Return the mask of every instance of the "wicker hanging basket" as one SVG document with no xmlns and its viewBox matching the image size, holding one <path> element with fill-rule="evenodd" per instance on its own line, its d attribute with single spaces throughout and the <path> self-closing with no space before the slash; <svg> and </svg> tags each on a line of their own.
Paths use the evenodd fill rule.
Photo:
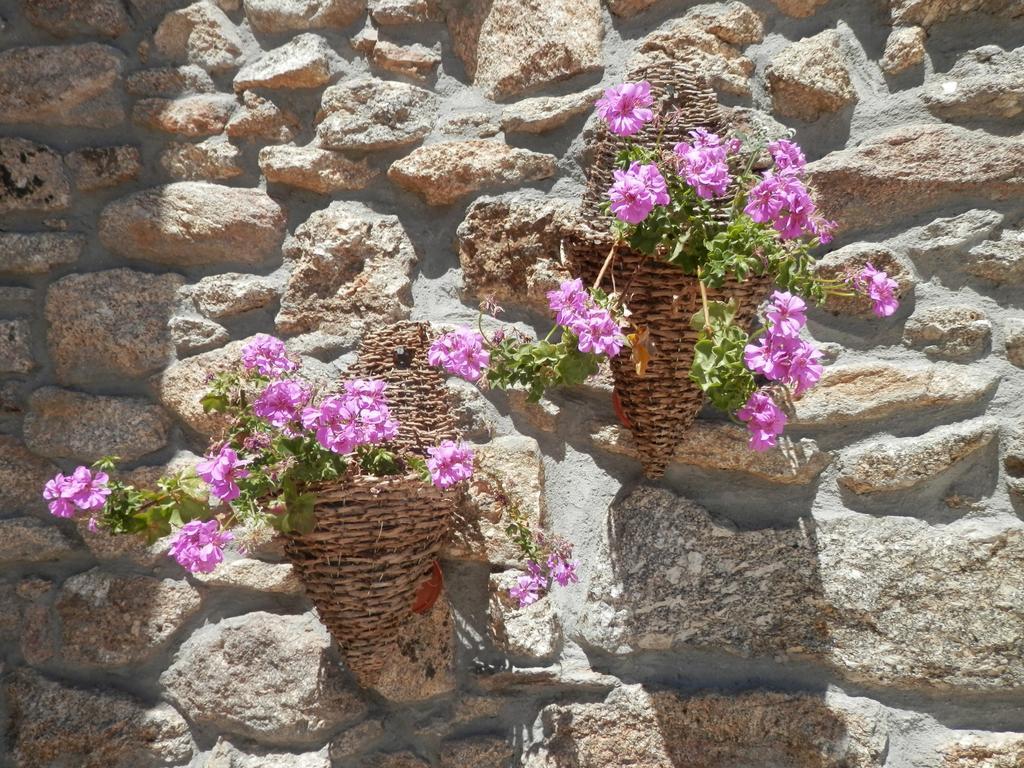
<svg viewBox="0 0 1024 768">
<path fill-rule="evenodd" d="M 381 478 L 356 476 L 313 489 L 317 495 L 315 528 L 311 533 L 288 535 L 285 549 L 322 621 L 334 637 L 351 670 L 363 685 L 371 686 L 387 662 L 410 619 L 417 594 L 433 574 L 435 560 L 446 534 L 459 495 L 453 489 L 442 493 L 413 472 L 406 475 Z M 424 456 L 427 447 L 458 436 L 441 375 L 425 359 L 430 342 L 427 325 L 401 322 L 373 335 L 361 345 L 359 361 L 347 372 L 349 377 L 384 379 L 389 385 L 387 396 L 392 415 L 399 421 L 398 447 Z"/>
<path fill-rule="evenodd" d="M 602 282 L 602 288 L 629 289 L 625 297 L 634 325 L 648 329 L 652 356 L 643 377 L 638 374 L 627 352 L 610 361 L 622 414 L 630 425 L 641 462 L 648 477 L 660 477 L 675 454 L 681 436 L 704 405 L 704 393 L 688 378 L 699 333 L 690 327 L 690 318 L 702 308 L 699 281 L 660 259 L 620 246 Z M 600 208 L 611 186 L 616 154 L 626 141 L 609 133 L 602 124 L 592 145 L 587 187 L 578 221 L 565 233 L 564 246 L 571 271 L 592 285 L 610 252 L 613 241 L 609 218 Z M 675 113 L 664 129 L 661 142 L 667 147 L 689 139 L 688 132 L 699 126 L 721 134 L 727 129 L 715 95 L 687 65 L 664 56 L 649 59 L 629 76 L 630 81 L 649 80 L 655 102 L 655 114 Z M 730 280 L 718 290 L 708 289 L 708 300 L 737 301 L 737 321 L 744 326 L 752 322 L 757 306 L 766 296 L 771 281 L 754 276 L 745 282 Z M 649 124 L 631 139 L 647 146 L 655 146 L 659 129 Z"/>
</svg>

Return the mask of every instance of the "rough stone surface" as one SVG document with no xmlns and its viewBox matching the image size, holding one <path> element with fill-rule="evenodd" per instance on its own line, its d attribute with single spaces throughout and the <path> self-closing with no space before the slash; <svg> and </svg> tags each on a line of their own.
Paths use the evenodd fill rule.
<svg viewBox="0 0 1024 768">
<path fill-rule="evenodd" d="M 237 365 L 241 355 L 241 349 L 249 339 L 229 343 L 222 348 L 198 354 L 183 360 L 176 361 L 153 379 L 152 384 L 161 403 L 194 431 L 208 437 L 224 425 L 224 419 L 216 414 L 206 414 L 199 401 L 208 388 L 207 374 L 226 370 Z"/>
<path fill-rule="evenodd" d="M 180 276 L 172 274 L 153 275 L 128 269 L 115 269 L 106 271 L 69 275 L 52 284 L 47 292 L 45 313 L 48 324 L 48 343 L 58 381 L 65 384 L 87 382 L 100 370 L 109 377 L 144 375 L 164 365 L 170 357 L 172 346 L 167 322 L 173 311 L 178 289 L 184 281 Z"/>
<path fill-rule="evenodd" d="M 603 91 L 599 88 L 594 88 L 584 92 L 557 97 L 540 97 L 521 100 L 505 108 L 501 115 L 501 129 L 506 132 L 541 133 L 560 127 L 574 117 L 590 112 Z"/>
<path fill-rule="evenodd" d="M 80 256 L 86 240 L 82 235 L 55 233 L 19 233 L 7 232 L 0 234 L 0 272 L 23 275 L 42 274 L 57 268 L 75 263 Z"/>
<path fill-rule="evenodd" d="M 568 271 L 560 264 L 559 249 L 562 228 L 569 222 L 577 207 L 574 201 L 563 199 L 538 199 L 518 195 L 498 198 L 484 198 L 472 204 L 457 231 L 457 245 L 463 273 L 464 294 L 477 302 L 491 295 L 501 304 L 525 305 L 545 315 L 549 312 L 546 292 L 557 288 L 560 282 L 569 277 Z"/>
<path fill-rule="evenodd" d="M 580 74 L 601 69 L 601 45 L 603 34 L 599 0 L 530 0 L 525 5 L 517 0 L 499 0 L 486 4 L 464 4 L 446 0 L 447 21 L 454 51 L 462 61 L 469 76 L 491 98 L 513 97 L 531 88 L 545 85 Z"/>
<path fill-rule="evenodd" d="M 221 73 L 234 70 L 242 63 L 244 43 L 228 17 L 222 10 L 212 3 L 204 0 L 166 15 L 154 33 L 153 39 L 155 47 L 164 57 L 178 64 L 194 64 L 212 73 Z"/>
<path fill-rule="evenodd" d="M 285 616 L 256 612 L 206 625 L 192 634 L 179 649 L 174 662 L 159 679 L 170 698 L 192 721 L 223 733 L 257 739 L 267 744 L 294 745 L 319 743 L 334 728 L 365 713 L 365 705 L 342 681 L 337 665 L 329 658 L 330 637 L 312 614 Z M 210 698 L 208 691 L 217 690 L 217 697 Z"/>
<path fill-rule="evenodd" d="M 1018 18 L 1024 15 L 1024 9 L 1014 0 L 888 0 L 893 21 L 905 24 L 918 24 L 927 27 L 963 14 L 974 13 L 991 14 L 997 17 Z"/>
<path fill-rule="evenodd" d="M 964 269 L 968 274 L 998 283 L 1015 285 L 1024 283 L 1024 229 L 1004 229 L 997 238 L 980 243 L 969 251 Z"/>
<path fill-rule="evenodd" d="M 492 187 L 508 187 L 550 177 L 555 173 L 556 164 L 554 156 L 511 147 L 496 141 L 471 140 L 456 142 L 444 142 L 419 148 L 392 165 L 387 175 L 397 184 L 418 194 L 430 205 L 448 205 L 465 196 Z"/>
<path fill-rule="evenodd" d="M 132 117 L 136 124 L 154 131 L 160 131 L 194 138 L 219 134 L 224 129 L 236 106 L 234 99 L 230 95 L 217 93 L 189 95 L 171 99 L 159 98 L 149 98 L 138 101 L 133 108 Z"/>
<path fill-rule="evenodd" d="M 544 525 L 546 508 L 543 495 L 544 469 L 537 441 L 531 438 L 518 436 L 497 437 L 475 452 L 477 469 L 467 489 L 458 513 L 458 523 L 452 527 L 452 533 L 443 553 L 448 558 L 477 560 L 505 567 L 516 567 L 520 562 L 519 550 L 505 533 L 510 508 L 515 508 L 532 528 Z"/>
<path fill-rule="evenodd" d="M 439 0 L 374 0 L 371 4 L 371 15 L 374 21 L 381 25 L 411 24 L 443 20 L 443 12 L 440 6 Z"/>
<path fill-rule="evenodd" d="M 126 695 L 67 687 L 29 671 L 19 670 L 7 681 L 6 690 L 11 716 L 9 737 L 13 755 L 21 766 L 73 765 L 77 768 L 146 768 L 187 763 L 193 752 L 188 725 L 172 707 L 162 704 L 149 708 Z"/>
<path fill-rule="evenodd" d="M 485 138 L 496 136 L 502 129 L 490 114 L 483 112 L 460 112 L 446 118 L 439 127 L 439 132 L 448 137 Z"/>
<path fill-rule="evenodd" d="M 780 439 L 777 448 L 763 452 L 753 453 L 749 450 L 747 430 L 729 424 L 708 422 L 697 420 L 681 438 L 672 462 L 704 469 L 742 473 L 758 479 L 779 484 L 806 484 L 814 481 L 830 463 L 831 455 L 820 450 L 814 441 L 806 438 L 800 440 Z M 594 443 L 611 452 L 637 457 L 635 444 L 628 430 L 616 425 L 603 424 L 596 427 L 593 436 Z"/>
<path fill-rule="evenodd" d="M 532 665 L 551 661 L 560 648 L 562 637 L 561 627 L 552 607 L 551 601 L 545 597 L 529 606 L 520 609 L 517 601 L 509 596 L 508 590 L 515 585 L 521 572 L 512 570 L 490 575 L 490 601 L 488 609 L 491 637 L 497 648 L 512 659 L 528 661 Z"/>
<path fill-rule="evenodd" d="M 299 129 L 299 121 L 295 115 L 280 108 L 270 100 L 247 89 L 241 95 L 243 106 L 237 109 L 225 127 L 225 133 L 231 138 L 255 140 L 262 139 L 272 142 L 288 142 L 294 138 Z"/>
<path fill-rule="evenodd" d="M 171 98 L 193 93 L 212 93 L 217 90 L 209 73 L 196 65 L 185 65 L 178 67 L 158 67 L 140 70 L 132 73 L 126 78 L 125 89 L 131 96 L 146 97 L 158 97 Z"/>
<path fill-rule="evenodd" d="M 831 366 L 827 368 L 818 385 L 795 402 L 795 418 L 790 423 L 806 426 L 831 426 L 885 418 L 927 409 L 951 408 L 973 404 L 994 391 L 999 381 L 999 375 L 990 371 L 978 370 L 947 364 L 921 365 L 895 365 L 880 362 Z"/>
<path fill-rule="evenodd" d="M 369 324 L 379 324 L 408 318 L 411 301 L 410 275 L 417 258 L 411 242 L 396 216 L 375 214 L 361 204 L 338 201 L 321 211 L 314 212 L 286 241 L 283 251 L 290 273 L 276 321 L 279 331 L 290 334 L 318 331 L 337 337 L 347 344 L 354 343 Z"/>
<path fill-rule="evenodd" d="M 422 81 L 427 79 L 441 62 L 442 58 L 438 52 L 421 44 L 398 45 L 389 41 L 379 41 L 374 46 L 371 59 L 374 64 L 382 69 L 414 79 Z"/>
<path fill-rule="evenodd" d="M 685 18 L 698 25 L 725 42 L 735 45 L 748 45 L 762 42 L 764 38 L 764 21 L 763 16 L 739 0 L 733 0 L 720 6 L 710 5 L 701 5 L 687 11 Z"/>
<path fill-rule="evenodd" d="M 830 252 L 816 262 L 813 268 L 816 274 L 828 279 L 843 279 L 848 275 L 856 275 L 869 263 L 877 269 L 885 271 L 898 285 L 894 292 L 898 299 L 905 301 L 913 292 L 916 281 L 912 264 L 886 246 L 868 243 L 854 243 Z M 823 307 L 830 312 L 864 318 L 873 318 L 872 301 L 861 293 L 850 296 L 829 295 Z"/>
<path fill-rule="evenodd" d="M 606 0 L 607 5 L 613 14 L 621 17 L 628 18 L 643 12 L 651 6 L 655 4 L 659 0 Z"/>
<path fill-rule="evenodd" d="M 487 737 L 477 737 L 448 741 L 442 744 L 440 758 L 440 768 L 507 768 L 512 765 L 514 747 L 501 738 Z"/>
<path fill-rule="evenodd" d="M 884 741 L 873 737 L 871 724 L 858 722 L 859 718 L 843 711 L 839 702 L 820 695 L 748 692 L 732 697 L 713 695 L 686 698 L 667 692 L 651 692 L 638 685 L 623 685 L 601 702 L 582 704 L 551 704 L 541 711 L 537 725 L 545 733 L 541 749 L 524 762 L 525 768 L 561 768 L 569 765 L 587 768 L 611 765 L 622 755 L 629 755 L 634 765 L 646 768 L 671 768 L 691 762 L 696 754 L 707 768 L 726 768 L 730 766 L 755 766 L 797 768 L 876 768 L 884 751 Z"/>
<path fill-rule="evenodd" d="M 12 211 L 52 211 L 66 209 L 70 202 L 70 184 L 60 156 L 51 148 L 28 140 L 16 138 L 0 138 L 0 214 Z"/>
<path fill-rule="evenodd" d="M 203 318 L 188 316 L 175 316 L 167 323 L 173 345 L 180 356 L 216 348 L 221 346 L 230 340 L 230 334 L 224 327 L 213 321 Z"/>
<path fill-rule="evenodd" d="M 128 145 L 86 148 L 69 153 L 64 159 L 73 177 L 76 188 L 81 192 L 87 192 L 114 186 L 137 179 L 141 170 L 141 156 L 137 147 Z"/>
<path fill-rule="evenodd" d="M 430 132 L 436 118 L 437 99 L 430 91 L 406 83 L 383 81 L 373 78 L 359 78 L 334 85 L 324 91 L 320 110 L 317 116 L 317 138 L 320 145 L 327 148 L 342 150 L 377 150 L 401 147 L 418 142 Z"/>
<path fill-rule="evenodd" d="M 1005 329 L 1005 346 L 1007 358 L 1013 365 L 1024 368 L 1024 318 L 1013 318 L 1007 322 Z"/>
<path fill-rule="evenodd" d="M 358 19 L 366 8 L 366 0 L 244 0 L 245 13 L 254 29 L 260 32 L 273 34 L 323 28 L 339 28 L 347 26 Z"/>
<path fill-rule="evenodd" d="M 116 576 L 95 568 L 66 580 L 57 595 L 54 608 L 60 626 L 59 641 L 60 654 L 66 661 L 87 667 L 113 668 L 145 662 L 166 646 L 185 621 L 198 611 L 200 604 L 199 592 L 183 580 L 159 579 L 146 576 Z"/>
<path fill-rule="evenodd" d="M 52 387 L 44 387 L 34 391 L 30 399 L 24 426 L 26 444 L 33 452 L 53 458 L 60 458 L 92 463 L 104 455 L 118 456 L 125 461 L 131 461 L 161 448 L 167 443 L 170 421 L 163 409 L 140 398 L 91 395 Z"/>
<path fill-rule="evenodd" d="M 199 312 L 210 318 L 220 318 L 229 317 L 268 306 L 277 296 L 278 290 L 274 282 L 268 279 L 240 273 L 224 273 L 203 278 L 197 283 L 185 289 Z"/>
<path fill-rule="evenodd" d="M 859 494 L 910 490 L 940 477 L 962 463 L 974 460 L 998 435 L 998 428 L 990 422 L 969 422 L 951 427 L 941 427 L 916 437 L 900 438 L 874 442 L 843 455 L 842 467 L 836 478 L 842 486 Z"/>
<path fill-rule="evenodd" d="M 239 92 L 249 88 L 312 88 L 326 84 L 331 78 L 331 48 L 323 38 L 315 34 L 305 33 L 294 38 L 287 43 L 263 54 L 261 58 L 243 67 L 234 79 L 234 89 Z"/>
<path fill-rule="evenodd" d="M 923 62 L 926 54 L 925 46 L 926 32 L 922 27 L 913 26 L 894 28 L 887 38 L 883 55 L 880 65 L 885 73 L 891 75 L 896 75 Z"/>
<path fill-rule="evenodd" d="M 709 31 L 707 23 L 699 18 L 685 18 L 669 29 L 653 33 L 643 40 L 638 47 L 640 59 L 633 63 L 637 67 L 655 58 L 667 56 L 672 59 L 687 61 L 697 70 L 704 73 L 712 87 L 721 92 L 748 97 L 751 93 L 750 77 L 754 74 L 754 63 L 740 53 L 739 49 Z"/>
<path fill-rule="evenodd" d="M 343 191 L 364 189 L 379 172 L 369 166 L 365 160 L 354 161 L 337 152 L 311 147 L 271 146 L 261 149 L 259 156 L 259 165 L 268 182 L 288 185 L 325 195 Z"/>
<path fill-rule="evenodd" d="M 923 99 L 931 111 L 946 119 L 960 120 L 995 119 L 1011 120 L 1024 112 L 1024 47 L 1007 52 L 997 46 L 991 45 L 970 51 L 947 72 L 930 76 L 925 85 Z"/>
<path fill-rule="evenodd" d="M 72 543 L 57 527 L 45 523 L 35 518 L 24 517 L 0 520 L 0 563 L 7 565 L 24 562 L 31 563 L 39 563 L 56 560 L 67 557 L 74 549 Z"/>
<path fill-rule="evenodd" d="M 32 338 L 30 322 L 24 318 L 9 320 L 0 320 L 0 373 L 6 373 L 25 374 L 31 372 L 36 366 L 32 353 Z"/>
<path fill-rule="evenodd" d="M 289 563 L 271 563 L 244 557 L 223 564 L 210 574 L 196 574 L 192 577 L 201 583 L 211 586 L 243 589 L 266 594 L 299 595 L 303 594 L 303 585 Z"/>
<path fill-rule="evenodd" d="M 63 38 L 87 35 L 115 38 L 130 28 L 131 22 L 124 6 L 119 0 L 25 0 L 23 4 L 25 15 L 33 25 L 43 29 L 55 36 Z"/>
<path fill-rule="evenodd" d="M 940 749 L 943 759 L 942 768 L 1013 768 L 1024 763 L 1024 737 L 1016 734 L 992 734 L 976 735 L 972 734 L 961 737 L 954 742 L 945 745 Z"/>
<path fill-rule="evenodd" d="M 120 95 L 125 56 L 115 48 L 94 43 L 80 45 L 10 48 L 0 53 L 0 124 L 19 124 L 39 122 L 51 125 L 97 128 L 110 128 L 123 122 L 125 115 Z"/>
<path fill-rule="evenodd" d="M 217 744 L 202 764 L 202 768 L 271 768 L 332 768 L 326 749 L 300 754 L 259 750 L 255 752 L 245 751 L 236 748 L 228 740 L 218 739 Z"/>
<path fill-rule="evenodd" d="M 285 215 L 281 207 L 261 190 L 234 188 L 199 182 L 179 182 L 138 192 L 109 204 L 102 212 L 99 225 L 100 238 L 111 251 L 128 259 L 139 259 L 172 266 L 188 266 L 214 262 L 259 264 L 276 252 L 285 231 Z"/>
<path fill-rule="evenodd" d="M 0 504 L 0 512 L 12 513 L 33 508 L 43 508 L 40 490 L 45 482 L 57 472 L 57 468 L 50 462 L 26 449 L 22 442 L 13 436 L 0 435 L 0 484 L 5 490 L 3 500 Z"/>
<path fill-rule="evenodd" d="M 916 125 L 897 128 L 873 137 L 856 147 L 832 153 L 809 165 L 809 178 L 818 191 L 818 200 L 825 216 L 839 220 L 841 231 L 886 226 L 907 216 L 925 212 L 964 196 L 1001 200 L 1019 195 L 1024 187 L 1024 139 L 1004 138 L 948 125 Z"/>
<path fill-rule="evenodd" d="M 236 177 L 244 173 L 240 164 L 241 152 L 237 147 L 221 136 L 215 136 L 198 143 L 170 143 L 160 157 L 161 165 L 170 177 L 177 180 L 197 180 L 218 181 Z"/>
<path fill-rule="evenodd" d="M 917 310 L 908 320 L 904 328 L 904 344 L 921 349 L 931 357 L 954 360 L 967 360 L 976 358 L 988 351 L 991 338 L 991 323 L 983 311 L 965 303 L 935 306 Z"/>
<path fill-rule="evenodd" d="M 842 52 L 842 38 L 836 30 L 828 30 L 793 44 L 774 57 L 765 72 L 775 111 L 784 116 L 811 122 L 824 114 L 835 112 L 857 100 L 849 69 Z"/>
</svg>

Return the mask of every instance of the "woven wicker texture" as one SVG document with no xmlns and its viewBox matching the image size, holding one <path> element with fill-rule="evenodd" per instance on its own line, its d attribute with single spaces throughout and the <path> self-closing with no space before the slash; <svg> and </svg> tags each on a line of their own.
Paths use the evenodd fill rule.
<svg viewBox="0 0 1024 768">
<path fill-rule="evenodd" d="M 309 534 L 288 536 L 285 550 L 323 622 L 337 642 L 351 670 L 363 685 L 371 686 L 395 649 L 395 643 L 409 622 L 417 590 L 431 575 L 433 562 L 446 535 L 458 494 L 452 490 L 442 493 L 413 473 L 381 478 L 355 476 L 313 489 L 317 495 L 315 529 Z M 400 323 L 380 331 L 363 342 L 358 363 L 348 370 L 347 377 L 376 378 L 389 382 L 387 394 L 393 417 L 399 421 L 399 446 L 424 455 L 425 448 L 458 436 L 441 375 L 427 363 L 428 327 L 422 324 Z"/>
<path fill-rule="evenodd" d="M 620 246 L 601 286 L 627 291 L 625 298 L 635 326 L 648 328 L 652 356 L 644 375 L 639 377 L 627 352 L 612 360 L 611 365 L 623 412 L 629 420 L 640 460 L 648 477 L 661 477 L 674 454 L 681 436 L 704 405 L 704 394 L 688 377 L 699 332 L 690 328 L 690 318 L 702 308 L 699 280 L 656 258 Z M 656 115 L 673 115 L 663 128 L 662 143 L 668 147 L 689 139 L 688 132 L 698 127 L 721 133 L 727 129 L 714 94 L 688 66 L 663 56 L 647 58 L 641 68 L 629 74 L 632 82 L 645 79 L 651 83 Z M 609 133 L 602 126 L 596 137 L 580 219 L 565 238 L 564 245 L 571 270 L 590 284 L 595 280 L 611 249 L 610 219 L 599 209 L 611 185 L 616 154 L 626 141 Z M 708 290 L 708 300 L 736 300 L 738 323 L 749 325 L 770 284 L 766 278 L 753 278 L 745 283 L 730 280 L 719 290 Z M 647 146 L 655 146 L 659 128 L 649 124 L 632 139 Z"/>
</svg>

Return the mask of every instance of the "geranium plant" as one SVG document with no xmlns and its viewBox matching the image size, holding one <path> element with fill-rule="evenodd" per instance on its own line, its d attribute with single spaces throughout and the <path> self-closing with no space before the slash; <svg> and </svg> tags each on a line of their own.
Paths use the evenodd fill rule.
<svg viewBox="0 0 1024 768">
<path fill-rule="evenodd" d="M 823 219 L 805 182 L 805 155 L 797 144 L 784 138 L 764 145 L 695 128 L 687 140 L 668 147 L 662 138 L 675 113 L 655 114 L 650 85 L 645 81 L 609 88 L 595 106 L 611 133 L 624 138 L 604 207 L 612 226 L 612 247 L 593 285 L 586 289 L 578 278 L 547 294 L 557 325 L 545 339 L 534 342 L 515 332 L 503 331 L 490 335 L 463 327 L 438 339 L 430 360 L 452 374 L 496 388 L 524 387 L 535 401 L 550 387 L 577 384 L 597 371 L 600 356 L 616 357 L 628 345 L 639 376 L 656 350 L 649 349 L 647 330 L 630 320 L 630 284 L 606 294 L 601 282 L 620 247 L 672 264 L 699 282 L 702 305 L 689 322 L 698 335 L 689 376 L 714 405 L 748 426 L 750 448 L 760 451 L 774 446 L 787 421 L 782 405 L 816 384 L 822 373 L 821 354 L 811 341 L 802 336 L 808 299 L 820 304 L 830 295 L 862 294 L 870 298 L 876 316 L 889 316 L 897 309 L 896 281 L 871 265 L 831 280 L 814 272 L 812 249 L 830 242 L 837 223 Z M 778 286 L 764 309 L 759 328 L 751 334 L 737 322 L 735 303 L 708 300 L 708 288 L 720 288 L 730 279 L 745 281 L 754 277 L 769 279 Z M 657 139 L 643 144 L 630 139 L 650 124 Z M 771 160 L 767 171 L 754 171 L 759 159 Z"/>
<path fill-rule="evenodd" d="M 414 473 L 443 491 L 473 476 L 473 453 L 467 444 L 449 440 L 427 448 L 425 456 L 397 449 L 393 442 L 402 427 L 389 412 L 386 382 L 356 378 L 345 382 L 340 392 L 320 392 L 298 376 L 298 363 L 286 355 L 283 341 L 261 333 L 242 349 L 241 365 L 214 375 L 202 403 L 206 411 L 224 414 L 227 424 L 210 445 L 205 458 L 190 470 L 161 478 L 152 489 L 138 488 L 110 477 L 117 458 L 104 458 L 91 468 L 80 466 L 69 475 L 58 474 L 46 484 L 43 494 L 54 516 L 88 515 L 90 529 L 120 534 L 144 534 L 152 541 L 174 532 L 168 554 L 190 572 L 211 572 L 223 559 L 224 548 L 232 541 L 243 551 L 271 538 L 273 531 L 307 533 L 314 529 L 317 485 L 340 480 L 350 473 L 379 477 Z"/>
</svg>

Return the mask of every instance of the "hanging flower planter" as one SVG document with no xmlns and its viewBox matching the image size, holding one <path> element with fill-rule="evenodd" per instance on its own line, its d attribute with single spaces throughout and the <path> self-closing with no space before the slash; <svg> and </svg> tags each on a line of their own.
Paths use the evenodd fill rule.
<svg viewBox="0 0 1024 768">
<path fill-rule="evenodd" d="M 138 489 L 109 477 L 117 459 L 110 457 L 48 481 L 43 493 L 54 516 L 88 515 L 90 528 L 125 534 L 142 534 L 153 540 L 173 534 L 168 554 L 193 573 L 209 573 L 219 566 L 229 545 L 246 551 L 281 533 L 285 538 L 285 553 L 351 669 L 363 685 L 372 685 L 391 656 L 414 611 L 425 613 L 441 594 L 442 578 L 436 560 L 457 502 L 459 484 L 473 476 L 473 452 L 459 439 L 440 373 L 426 361 L 429 341 L 426 325 L 402 322 L 374 333 L 364 343 L 344 385 L 320 393 L 297 375 L 298 363 L 288 357 L 280 340 L 260 334 L 242 350 L 241 366 L 214 375 L 202 405 L 209 411 L 225 414 L 228 422 L 194 470 L 162 478 L 153 489 Z"/>
<path fill-rule="evenodd" d="M 822 374 L 821 352 L 804 336 L 806 297 L 821 303 L 830 295 L 866 294 L 880 318 L 892 314 L 898 305 L 895 281 L 869 263 L 861 271 L 826 279 L 815 272 L 812 248 L 829 243 L 837 224 L 821 217 L 804 177 L 806 160 L 799 146 L 786 138 L 767 143 L 729 131 L 713 93 L 686 64 L 661 56 L 647 59 L 632 81 L 608 89 L 595 106 L 603 121 L 597 131 L 579 220 L 561 233 L 569 269 L 578 276 L 547 294 L 557 324 L 543 339 L 533 340 L 511 328 L 487 336 L 482 324 L 443 335 L 431 348 L 430 361 L 450 373 L 492 388 L 525 388 L 532 402 L 554 387 L 578 384 L 598 371 L 602 358 L 609 358 L 615 381 L 614 409 L 620 422 L 633 431 L 638 454 L 648 477 L 662 476 L 688 426 L 707 401 L 748 427 L 750 448 L 759 452 L 774 447 L 787 422 L 786 405 L 816 384 Z M 751 332 L 755 317 L 774 286 L 758 329 Z M 498 309 L 485 301 L 480 310 L 493 313 Z"/>
</svg>

